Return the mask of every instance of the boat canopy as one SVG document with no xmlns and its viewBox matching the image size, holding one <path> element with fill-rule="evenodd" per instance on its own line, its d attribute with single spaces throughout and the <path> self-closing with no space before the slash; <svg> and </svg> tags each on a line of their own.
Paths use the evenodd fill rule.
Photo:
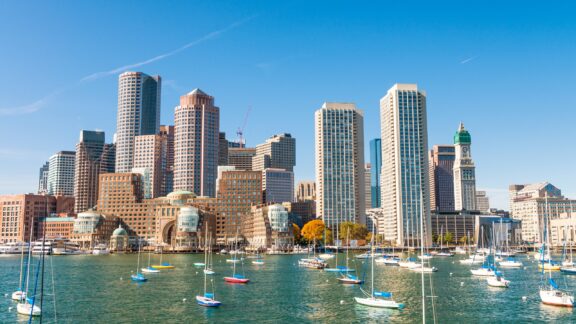
<svg viewBox="0 0 576 324">
<path fill-rule="evenodd" d="M 407 259 L 409 260 L 408 261 L 412 262 L 416 261 L 416 259 L 411 257 Z"/>
<path fill-rule="evenodd" d="M 347 274 L 347 277 L 350 279 L 354 280 L 358 280 L 358 277 L 355 276 L 350 274 Z"/>
<path fill-rule="evenodd" d="M 207 293 L 207 291 L 204 295 L 204 297 L 212 299 L 214 298 L 214 294 L 212 293 Z"/>
<path fill-rule="evenodd" d="M 374 296 L 385 297 L 392 297 L 392 293 L 390 292 L 381 292 L 375 291 L 374 294 Z"/>
<path fill-rule="evenodd" d="M 234 274 L 233 277 L 237 279 L 244 279 L 245 277 L 243 275 L 239 274 Z"/>
<path fill-rule="evenodd" d="M 164 262 L 163 261 L 162 266 L 170 266 L 170 263 L 168 262 Z"/>
</svg>

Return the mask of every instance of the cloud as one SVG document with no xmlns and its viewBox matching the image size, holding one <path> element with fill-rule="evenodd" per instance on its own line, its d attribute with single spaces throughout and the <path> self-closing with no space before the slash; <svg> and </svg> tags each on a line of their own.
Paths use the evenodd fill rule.
<svg viewBox="0 0 576 324">
<path fill-rule="evenodd" d="M 469 57 L 461 61 L 460 64 L 465 64 L 470 62 L 476 59 L 479 56 L 471 56 L 473 57 Z"/>
<path fill-rule="evenodd" d="M 132 69 L 141 67 L 164 59 L 172 56 L 189 48 L 194 47 L 205 42 L 213 39 L 244 24 L 258 16 L 255 15 L 236 22 L 224 28 L 209 33 L 176 49 L 139 62 L 122 66 L 106 71 L 97 72 L 84 77 L 74 84 L 57 91 L 55 91 L 44 97 L 32 103 L 20 106 L 4 108 L 0 108 L 0 116 L 18 115 L 34 113 L 39 110 L 56 97 L 67 90 L 80 84 L 92 81 Z"/>
</svg>

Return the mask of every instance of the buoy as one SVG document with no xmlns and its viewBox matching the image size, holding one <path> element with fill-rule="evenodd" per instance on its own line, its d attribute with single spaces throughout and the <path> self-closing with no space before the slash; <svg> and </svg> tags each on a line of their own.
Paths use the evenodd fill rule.
<svg viewBox="0 0 576 324">
<path fill-rule="evenodd" d="M 186 300 L 188 299 L 184 298 L 183 297 L 182 302 L 186 302 Z"/>
<path fill-rule="evenodd" d="M 522 296 L 522 301 L 527 301 L 527 297 L 526 296 Z"/>
<path fill-rule="evenodd" d="M 10 307 L 8 308 L 9 312 L 12 311 L 13 307 Z"/>
<path fill-rule="evenodd" d="M 7 293 L 3 296 L 8 297 L 8 294 Z"/>
<path fill-rule="evenodd" d="M 198 274 L 198 272 L 195 273 Z"/>
<path fill-rule="evenodd" d="M 343 305 L 345 303 L 344 300 L 340 300 L 340 304 Z"/>
<path fill-rule="evenodd" d="M 329 280 L 326 280 L 326 282 L 329 282 Z"/>
<path fill-rule="evenodd" d="M 464 282 L 462 282 L 461 281 L 460 286 L 464 286 Z"/>
<path fill-rule="evenodd" d="M 123 280 L 122 276 L 121 278 L 120 276 L 120 280 Z"/>
<path fill-rule="evenodd" d="M 452 276 L 454 274 L 451 272 L 450 271 L 449 276 Z"/>
</svg>

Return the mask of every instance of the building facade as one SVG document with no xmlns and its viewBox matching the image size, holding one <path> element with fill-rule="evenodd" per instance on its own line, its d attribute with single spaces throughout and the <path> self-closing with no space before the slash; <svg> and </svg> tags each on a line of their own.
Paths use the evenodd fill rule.
<svg viewBox="0 0 576 324">
<path fill-rule="evenodd" d="M 455 153 L 456 159 L 455 159 L 453 171 L 454 175 L 454 190 L 455 210 L 477 210 L 476 203 L 476 192 L 475 169 L 474 163 L 471 156 L 471 137 L 469 133 L 464 127 L 462 122 L 454 137 Z"/>
<path fill-rule="evenodd" d="M 81 130 L 79 141 L 76 146 L 74 182 L 75 212 L 79 213 L 94 207 L 97 203 L 98 185 L 98 178 L 101 170 L 101 166 L 105 141 L 105 133 L 102 131 L 93 131 Z"/>
<path fill-rule="evenodd" d="M 424 229 L 424 239 L 430 242 L 431 238 L 430 224 L 428 162 L 427 149 L 428 145 L 427 136 L 426 93 L 418 88 L 416 84 L 395 84 L 380 101 L 382 153 L 381 194 L 381 203 L 384 211 L 383 217 L 379 222 L 379 234 L 383 234 L 385 240 L 393 241 L 400 246 L 420 246 L 421 229 Z"/>
<path fill-rule="evenodd" d="M 455 149 L 454 145 L 435 145 L 429 154 L 429 170 L 430 192 L 430 207 L 431 211 L 439 213 L 455 211 L 454 178 L 454 173 Z"/>
<path fill-rule="evenodd" d="M 476 191 L 476 206 L 479 211 L 483 213 L 487 213 L 490 212 L 490 207 L 489 198 L 486 193 L 486 191 Z"/>
<path fill-rule="evenodd" d="M 276 251 L 291 251 L 293 246 L 293 242 L 292 225 L 289 219 L 288 211 L 280 204 L 274 204 L 272 205 L 267 205 L 253 206 L 249 215 L 244 219 L 242 229 L 242 234 L 245 238 L 248 244 L 247 250 L 258 251 L 265 251 L 269 250 Z"/>
<path fill-rule="evenodd" d="M 297 185 L 296 194 L 296 201 L 304 201 L 311 200 L 315 201 L 316 199 L 316 182 L 314 181 L 307 180 L 305 181 L 299 181 Z"/>
<path fill-rule="evenodd" d="M 342 222 L 348 221 L 365 224 L 365 210 L 364 159 L 364 141 L 363 112 L 350 103 L 324 103 L 322 107 L 315 112 L 315 154 L 317 200 L 317 216 L 322 218 L 328 227 L 333 228 Z"/>
<path fill-rule="evenodd" d="M 257 171 L 261 171 L 268 168 L 282 169 L 293 172 L 293 169 L 296 164 L 296 140 L 289 133 L 284 133 L 275 135 L 268 139 L 262 144 L 256 145 L 256 153 L 252 161 L 252 170 Z"/>
<path fill-rule="evenodd" d="M 47 194 L 48 192 L 48 186 L 49 166 L 49 162 L 47 161 L 39 170 L 39 175 L 38 188 L 37 193 L 40 194 Z"/>
<path fill-rule="evenodd" d="M 74 217 L 62 216 L 56 217 L 49 217 L 41 218 L 39 222 L 39 235 L 41 236 L 43 235 L 46 239 L 59 238 L 64 238 L 68 239 L 72 237 L 71 236 L 75 219 Z"/>
<path fill-rule="evenodd" d="M 381 207 L 381 193 L 380 176 L 382 164 L 382 159 L 381 155 L 382 151 L 380 138 L 375 138 L 370 141 L 370 156 L 371 172 L 370 181 L 371 191 L 370 198 L 371 202 L 369 206 L 372 208 L 377 208 Z"/>
<path fill-rule="evenodd" d="M 75 151 L 60 151 L 50 157 L 49 162 L 48 185 L 48 194 L 54 195 L 74 196 L 74 185 L 75 163 Z"/>
<path fill-rule="evenodd" d="M 371 168 L 371 164 L 367 163 L 366 165 L 365 163 L 364 176 L 365 195 L 364 193 L 365 201 L 366 210 L 372 206 L 372 194 L 371 177 L 372 173 Z"/>
<path fill-rule="evenodd" d="M 149 76 L 141 72 L 125 72 L 119 75 L 117 124 L 116 131 L 116 161 L 115 165 L 116 171 L 121 173 L 130 172 L 133 166 L 134 146 L 135 137 L 139 135 L 144 135 L 157 134 L 159 130 L 160 120 L 161 94 L 161 80 L 160 76 Z"/>
<path fill-rule="evenodd" d="M 268 168 L 262 171 L 262 187 L 265 203 L 275 203 L 290 202 L 294 201 L 294 177 L 293 172 L 282 169 Z"/>
<path fill-rule="evenodd" d="M 20 195 L 0 195 L 0 242 L 29 242 L 31 233 L 33 241 L 41 237 L 40 226 L 39 224 L 40 220 L 53 214 L 58 214 L 63 213 L 68 214 L 72 214 L 74 210 L 74 200 L 72 197 L 43 195 L 22 194 Z"/>
<path fill-rule="evenodd" d="M 228 152 L 228 166 L 234 166 L 238 170 L 251 171 L 253 170 L 252 161 L 253 163 L 253 158 L 256 154 L 256 148 L 236 147 L 229 147 Z"/>
<path fill-rule="evenodd" d="M 228 165 L 228 152 L 229 146 L 228 141 L 226 138 L 226 133 L 224 132 L 220 132 L 219 135 L 219 145 L 218 160 L 218 164 L 219 166 L 223 166 Z"/>
<path fill-rule="evenodd" d="M 141 135 L 135 137 L 134 157 L 132 173 L 141 173 L 146 180 L 144 186 L 144 199 L 156 198 L 162 196 L 162 192 L 163 186 L 166 182 L 167 155 L 168 147 L 168 141 L 167 136 L 159 134 L 153 135 Z"/>
<path fill-rule="evenodd" d="M 175 133 L 174 126 L 170 125 L 161 125 L 159 134 L 165 138 L 166 148 L 165 167 L 163 167 L 164 171 L 164 174 L 162 178 L 161 190 L 160 191 L 160 196 L 165 196 L 173 191 L 174 169 L 174 140 Z"/>
<path fill-rule="evenodd" d="M 249 215 L 252 206 L 262 204 L 262 172 L 258 171 L 224 171 L 219 181 L 219 188 L 216 218 L 216 238 L 218 244 L 227 244 L 235 241 L 243 223 L 243 219 Z"/>
<path fill-rule="evenodd" d="M 174 190 L 184 190 L 191 191 L 198 195 L 203 196 L 215 197 L 219 147 L 219 108 L 214 105 L 214 98 L 198 89 L 194 90 L 180 98 L 180 106 L 175 107 L 175 147 L 174 170 Z"/>
</svg>

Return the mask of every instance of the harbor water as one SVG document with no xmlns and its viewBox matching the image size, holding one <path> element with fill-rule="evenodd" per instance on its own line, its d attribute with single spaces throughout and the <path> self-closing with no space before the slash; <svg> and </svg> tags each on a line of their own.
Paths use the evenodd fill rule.
<svg viewBox="0 0 576 324">
<path fill-rule="evenodd" d="M 219 308 L 205 308 L 196 304 L 195 296 L 203 292 L 203 268 L 194 266 L 193 262 L 203 262 L 203 255 L 164 255 L 164 259 L 176 266 L 174 270 L 164 270 L 157 274 L 147 274 L 148 283 L 133 283 L 129 275 L 136 270 L 137 255 L 78 256 L 48 256 L 45 263 L 43 323 L 84 323 L 380 323 L 385 322 L 422 323 L 421 292 L 421 275 L 406 269 L 379 264 L 375 265 L 375 289 L 392 292 L 394 300 L 406 306 L 400 310 L 378 309 L 356 304 L 353 298 L 363 296 L 358 285 L 342 285 L 337 280 L 337 274 L 320 270 L 300 268 L 297 261 L 304 255 L 278 255 L 264 256 L 264 266 L 254 266 L 249 258 L 237 264 L 238 270 L 252 281 L 245 285 L 224 283 L 223 276 L 231 275 L 232 265 L 224 260 L 231 256 L 214 255 L 214 275 L 209 276 L 208 286 L 214 285 L 216 299 L 223 303 Z M 426 274 L 427 322 L 432 323 L 434 313 L 438 323 L 483 323 L 576 322 L 576 315 L 572 309 L 542 305 L 538 297 L 540 275 L 537 271 L 537 262 L 523 254 L 517 258 L 524 263 L 525 269 L 501 269 L 507 279 L 511 281 L 510 289 L 487 287 L 486 279 L 472 276 L 469 270 L 472 266 L 458 264 L 459 256 L 432 259 L 431 264 L 440 270 L 434 274 Z M 20 256 L 0 256 L 0 323 L 27 322 L 27 317 L 16 314 L 16 303 L 10 299 L 10 294 L 18 288 Z M 350 267 L 356 267 L 358 276 L 368 281 L 364 289 L 369 289 L 369 262 L 355 259 L 350 256 Z M 560 286 L 576 291 L 576 277 L 557 272 L 553 274 Z M 147 263 L 147 256 L 142 254 L 142 263 Z M 153 255 L 152 260 L 158 262 L 158 255 Z M 346 257 L 341 253 L 340 260 Z M 329 261 L 334 266 L 334 259 Z"/>
</svg>

